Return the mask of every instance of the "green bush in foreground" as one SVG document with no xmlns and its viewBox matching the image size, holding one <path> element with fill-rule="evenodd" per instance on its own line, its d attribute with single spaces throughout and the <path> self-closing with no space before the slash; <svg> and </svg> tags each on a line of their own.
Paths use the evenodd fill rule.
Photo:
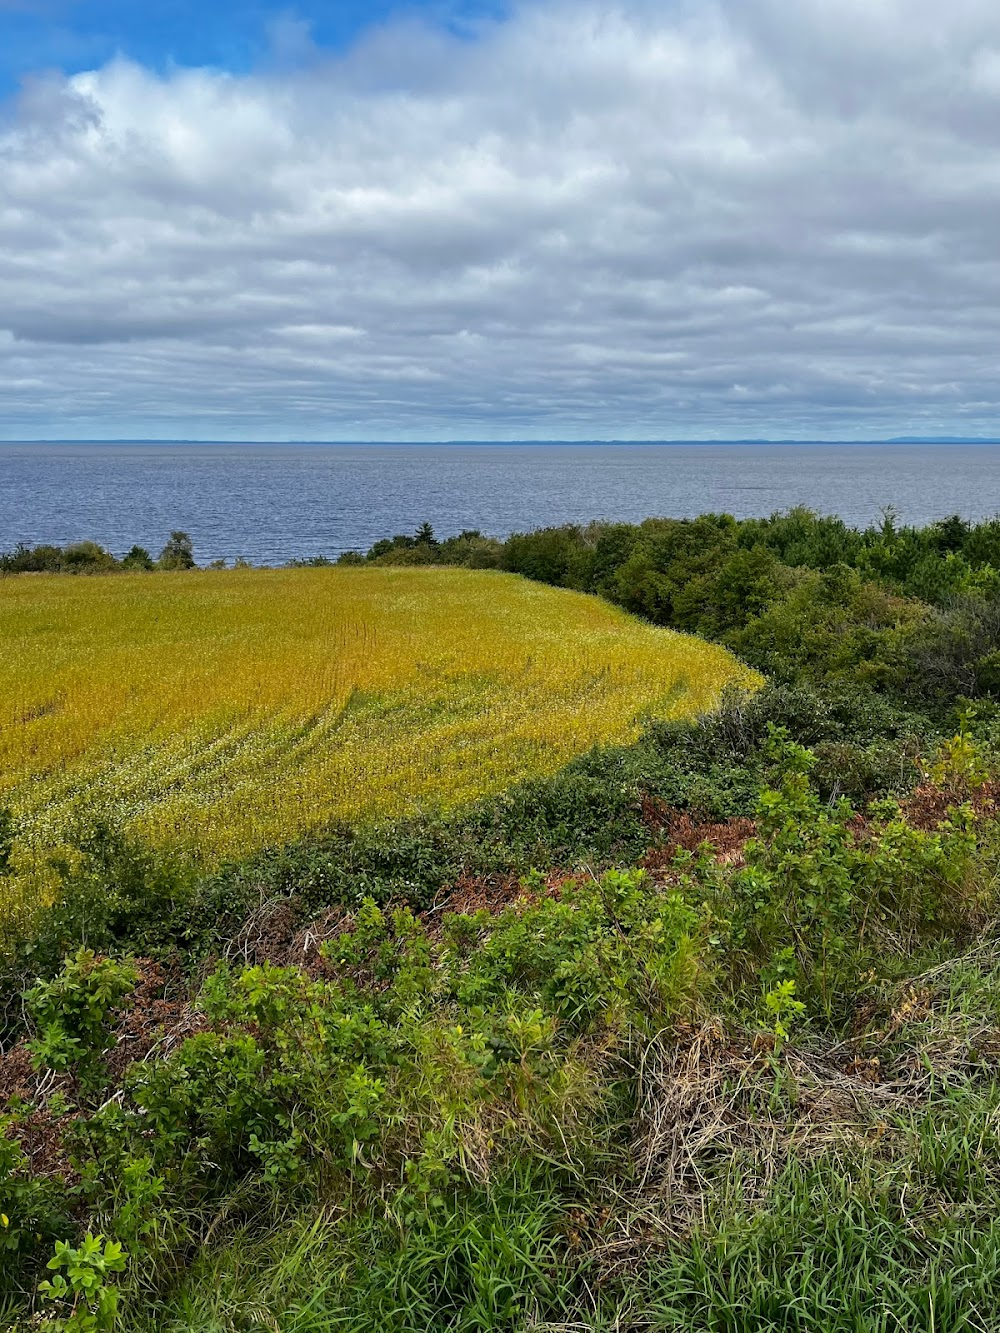
<svg viewBox="0 0 1000 1333">
<path fill-rule="evenodd" d="M 24 997 L 37 1037 L 29 1045 L 34 1065 L 58 1072 L 72 1071 L 80 1087 L 89 1091 L 100 1087 L 103 1080 L 102 1058 L 113 1043 L 111 1019 L 118 1004 L 134 987 L 137 978 L 136 969 L 109 958 L 99 959 L 92 952 L 82 947 L 77 954 L 66 962 L 58 976 L 49 982 L 39 981 Z"/>
<path fill-rule="evenodd" d="M 774 779 L 758 796 L 756 833 L 736 863 L 684 852 L 655 882 L 639 870 L 525 880 L 523 901 L 499 910 L 426 916 L 367 898 L 325 922 L 326 943 L 313 969 L 222 961 L 204 975 L 187 1032 L 162 1045 L 154 1031 L 125 1071 L 109 1062 L 117 1010 L 132 1014 L 133 965 L 81 952 L 31 992 L 29 1052 L 57 1081 L 37 1104 L 15 1107 L 5 1126 L 0 1198 L 10 1237 L 5 1296 L 37 1303 L 53 1239 L 78 1248 L 86 1231 L 124 1247 L 120 1313 L 128 1327 L 200 1327 L 514 1329 L 576 1320 L 669 1328 L 821 1328 L 838 1286 L 819 1283 L 792 1324 L 780 1324 L 778 1297 L 841 1246 L 855 1290 L 830 1328 L 878 1329 L 873 1282 L 886 1273 L 914 1321 L 928 1292 L 946 1311 L 978 1298 L 983 1283 L 925 1273 L 928 1238 L 913 1244 L 900 1229 L 903 1186 L 927 1211 L 927 1233 L 958 1256 L 974 1244 L 960 1217 L 971 1198 L 985 1211 L 1000 1195 L 971 1130 L 988 1116 L 979 1052 L 1000 1036 L 971 1017 L 1000 987 L 982 967 L 959 973 L 931 1036 L 882 1013 L 931 1015 L 933 985 L 899 985 L 918 958 L 939 964 L 967 944 L 994 906 L 984 867 L 994 834 L 967 806 L 935 829 L 917 829 L 887 804 L 859 822 L 846 802 L 824 800 L 810 781 L 816 757 L 770 725 L 761 760 Z M 705 1106 L 753 1105 L 775 1141 L 794 1143 L 803 1107 L 822 1087 L 842 1032 L 862 1032 L 853 1059 L 941 1071 L 878 1105 L 859 1076 L 846 1074 L 851 1101 L 826 1112 L 829 1149 L 801 1160 L 790 1147 L 760 1199 L 738 1195 L 761 1171 L 759 1135 L 734 1129 L 730 1152 L 706 1156 L 686 1122 L 700 1201 L 679 1233 L 675 1194 L 650 1188 L 670 1156 L 648 1146 L 650 1127 L 679 1112 L 702 1077 Z M 40 1114 L 65 1165 L 36 1175 L 25 1150 Z M 694 1065 L 680 1084 L 657 1073 L 703 1049 L 734 1064 L 721 1081 Z M 844 1207 L 845 1182 L 864 1170 L 874 1183 Z M 725 1035 L 696 1036 L 713 1013 L 725 1014 Z M 874 1258 L 862 1266 L 849 1257 L 866 1235 Z M 752 1274 L 785 1272 L 772 1292 Z M 756 1153 L 740 1168 L 741 1134 Z"/>
</svg>

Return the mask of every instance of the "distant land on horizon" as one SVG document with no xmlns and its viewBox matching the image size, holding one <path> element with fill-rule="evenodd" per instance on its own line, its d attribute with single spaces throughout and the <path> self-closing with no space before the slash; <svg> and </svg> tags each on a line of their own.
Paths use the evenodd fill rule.
<svg viewBox="0 0 1000 1333">
<path fill-rule="evenodd" d="M 749 445 L 772 446 L 795 445 L 846 446 L 865 446 L 895 444 L 961 445 L 1000 444 L 1000 433 L 995 436 L 924 436 L 908 435 L 859 439 L 771 438 L 722 437 L 707 439 L 686 439 L 682 438 L 548 439 L 529 438 L 505 440 L 472 439 L 416 440 L 361 439 L 343 440 L 294 439 L 222 439 L 119 437 L 0 439 L 0 445 L 229 445 L 236 446 L 415 447 L 555 447 L 720 446 Z"/>
</svg>

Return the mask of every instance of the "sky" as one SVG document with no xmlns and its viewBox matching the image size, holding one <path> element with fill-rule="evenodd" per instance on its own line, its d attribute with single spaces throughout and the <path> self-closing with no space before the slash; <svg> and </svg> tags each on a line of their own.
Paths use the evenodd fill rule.
<svg viewBox="0 0 1000 1333">
<path fill-rule="evenodd" d="M 982 0 L 510 0 L 301 3 L 292 8 L 229 0 L 0 0 L 0 438 L 391 439 L 848 439 L 904 436 L 1000 437 L 1000 4 Z"/>
</svg>

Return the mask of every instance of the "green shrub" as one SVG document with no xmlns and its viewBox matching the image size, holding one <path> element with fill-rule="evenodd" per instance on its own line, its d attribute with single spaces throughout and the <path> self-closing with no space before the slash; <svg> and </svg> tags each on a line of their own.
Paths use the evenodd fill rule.
<svg viewBox="0 0 1000 1333">
<path fill-rule="evenodd" d="M 55 1175 L 41 1176 L 35 1174 L 18 1138 L 22 1117 L 15 1112 L 0 1118 L 0 1300 L 25 1295 L 30 1285 L 31 1275 L 44 1253 L 58 1236 L 67 1234 L 71 1227 L 70 1211 L 73 1199 L 66 1182 Z"/>
<path fill-rule="evenodd" d="M 145 846 L 103 822 L 78 831 L 71 857 L 56 864 L 60 885 L 54 903 L 33 922 L 30 936 L 19 943 L 18 955 L 21 965 L 43 974 L 52 974 L 69 953 L 84 945 L 98 951 L 124 950 L 150 954 L 182 944 L 186 906 L 193 889 L 194 869 L 163 852 Z"/>
<path fill-rule="evenodd" d="M 103 1058 L 110 1046 L 112 1038 L 112 1021 L 122 1000 L 134 987 L 138 974 L 133 966 L 95 955 L 91 950 L 81 948 L 52 980 L 39 982 L 24 995 L 30 1021 L 36 1034 L 29 1046 L 35 1066 L 72 1073 L 83 1089 L 94 1089 L 104 1082 Z"/>
<path fill-rule="evenodd" d="M 778 784 L 761 792 L 757 812 L 757 837 L 744 848 L 745 865 L 722 879 L 711 873 L 717 913 L 727 918 L 729 944 L 776 983 L 790 977 L 813 1012 L 832 1020 L 843 1020 L 856 1000 L 857 977 L 883 975 L 887 956 L 908 956 L 928 937 L 962 939 L 978 920 L 979 902 L 968 885 L 977 843 L 968 812 L 960 810 L 938 831 L 919 830 L 904 820 L 892 802 L 877 812 L 880 818 L 862 832 L 846 799 L 826 804 L 808 778 L 816 758 L 777 729 L 771 729 L 771 757 L 778 771 Z M 734 985 L 748 980 L 748 971 L 737 964 L 733 972 Z"/>
<path fill-rule="evenodd" d="M 567 881 L 557 893 L 521 909 L 504 911 L 495 919 L 480 918 L 476 948 L 453 956 L 462 959 L 453 983 L 458 999 L 465 1005 L 496 1003 L 510 987 L 536 998 L 568 1031 L 584 1031 L 595 1023 L 628 1023 L 640 1029 L 689 1010 L 698 978 L 697 943 L 699 916 L 678 893 L 654 893 L 643 872 L 607 871 L 599 881 Z M 455 942 L 468 934 L 469 919 L 449 918 L 445 934 Z"/>
<path fill-rule="evenodd" d="M 55 1333 L 110 1333 L 117 1325 L 118 1293 L 108 1281 L 111 1274 L 124 1271 L 127 1259 L 120 1243 L 87 1233 L 77 1248 L 66 1242 L 56 1242 L 54 1256 L 46 1266 L 56 1274 L 52 1278 L 39 1284 L 39 1293 L 44 1301 L 55 1306 L 55 1313 L 45 1318 L 45 1326 Z"/>
</svg>

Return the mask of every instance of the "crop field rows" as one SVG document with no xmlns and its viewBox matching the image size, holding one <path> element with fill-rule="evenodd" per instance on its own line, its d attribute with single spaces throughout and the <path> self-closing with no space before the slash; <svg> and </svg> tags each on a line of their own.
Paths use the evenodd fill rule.
<svg viewBox="0 0 1000 1333">
<path fill-rule="evenodd" d="M 46 893 L 47 863 L 75 827 L 103 818 L 155 845 L 175 847 L 209 864 L 278 844 L 335 820 L 364 822 L 429 808 L 445 809 L 501 789 L 520 778 L 549 773 L 595 743 L 633 739 L 644 718 L 689 715 L 710 706 L 728 681 L 753 685 L 758 678 L 719 647 L 644 624 L 590 596 L 546 588 L 495 572 L 431 569 L 213 571 L 153 578 L 139 574 L 77 580 L 44 575 L 0 582 L 0 805 L 12 809 L 18 834 L 8 892 L 26 903 Z"/>
</svg>

